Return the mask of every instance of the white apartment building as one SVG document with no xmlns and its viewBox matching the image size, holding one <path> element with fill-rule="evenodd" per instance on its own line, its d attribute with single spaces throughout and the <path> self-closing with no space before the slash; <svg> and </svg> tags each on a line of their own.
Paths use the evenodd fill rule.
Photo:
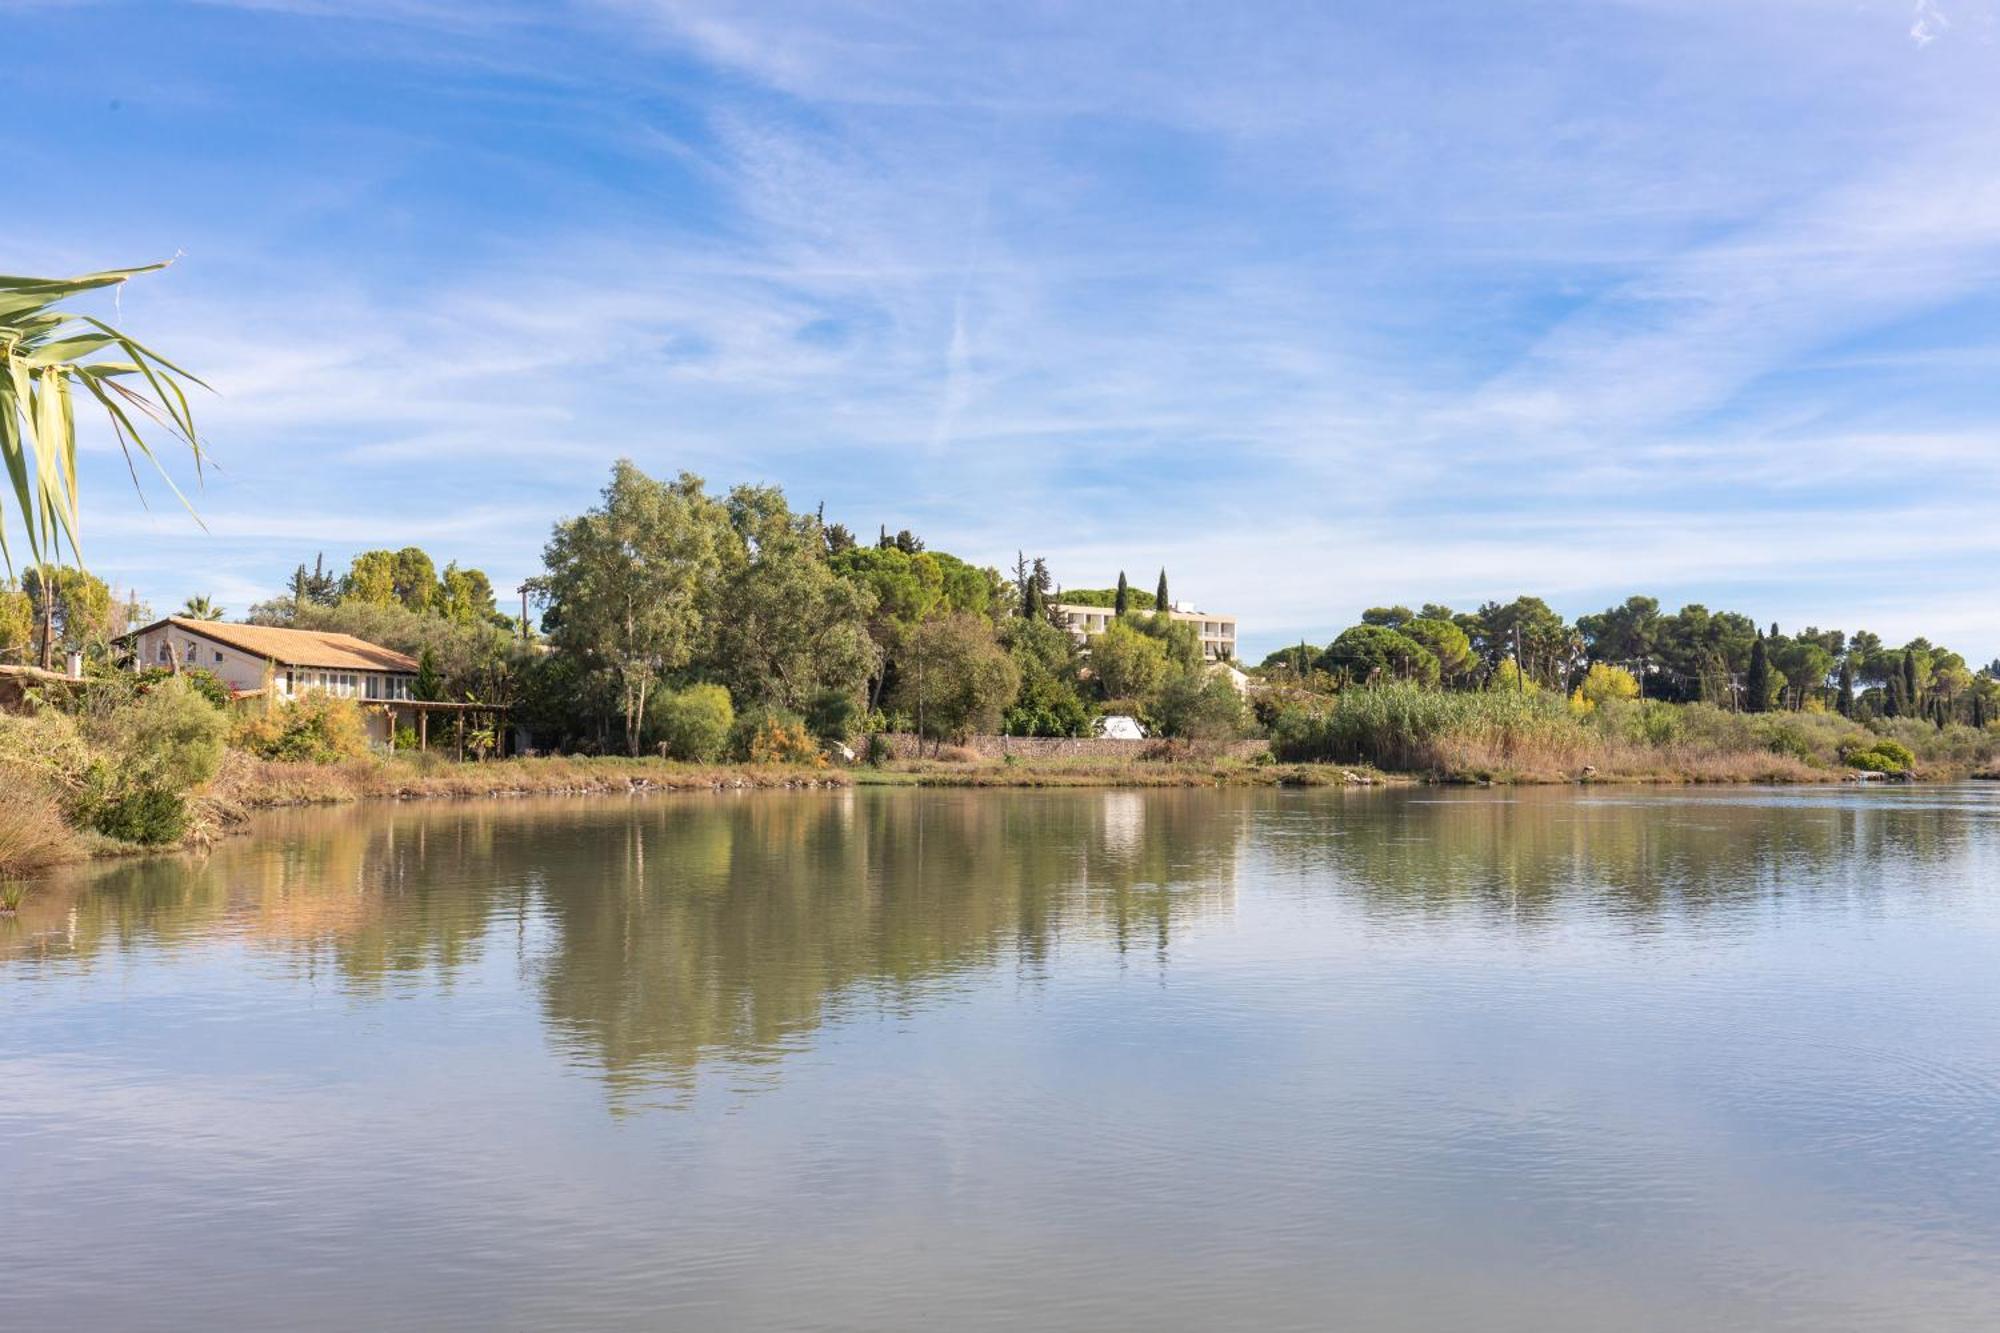
<svg viewBox="0 0 2000 1333">
<path fill-rule="evenodd" d="M 1204 656 L 1207 661 L 1232 661 L 1236 656 L 1237 622 L 1234 616 L 1203 612 L 1185 602 L 1173 602 L 1168 613 L 1173 620 L 1194 625 L 1201 642 Z M 1051 608 L 1080 644 L 1087 644 L 1090 638 L 1104 631 L 1116 617 L 1112 608 L 1056 601 Z M 1132 612 L 1152 613 L 1151 598 L 1135 593 L 1131 605 Z"/>
</svg>

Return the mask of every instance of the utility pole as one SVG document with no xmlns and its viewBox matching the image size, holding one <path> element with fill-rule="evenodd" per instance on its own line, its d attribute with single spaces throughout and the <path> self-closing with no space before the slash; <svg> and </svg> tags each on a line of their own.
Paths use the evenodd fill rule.
<svg viewBox="0 0 2000 1333">
<path fill-rule="evenodd" d="M 520 622 L 522 643 L 524 647 L 528 646 L 530 637 L 528 613 L 528 591 L 527 584 L 522 584 L 519 589 L 521 601 L 521 613 Z"/>
</svg>

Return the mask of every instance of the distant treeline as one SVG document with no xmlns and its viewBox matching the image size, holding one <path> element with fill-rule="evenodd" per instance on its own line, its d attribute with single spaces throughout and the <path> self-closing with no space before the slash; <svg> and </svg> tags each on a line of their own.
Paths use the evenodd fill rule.
<svg viewBox="0 0 2000 1333">
<path fill-rule="evenodd" d="M 1960 655 L 1921 637 L 1893 647 L 1872 632 L 1806 627 L 1790 634 L 1745 615 L 1692 604 L 1665 614 L 1655 598 L 1638 596 L 1570 623 L 1539 598 L 1525 596 L 1462 613 L 1438 604 L 1372 608 L 1325 647 L 1304 643 L 1269 654 L 1259 674 L 1306 688 L 1336 689 L 1391 680 L 1456 691 L 1528 686 L 1570 692 L 1582 686 L 1594 665 L 1628 671 L 1642 696 L 1674 702 L 1703 702 L 1748 712 L 1825 709 L 1856 718 L 1923 718 L 1941 725 L 1959 721 L 1979 728 L 2000 716 L 2000 661 L 1976 670 Z"/>
</svg>

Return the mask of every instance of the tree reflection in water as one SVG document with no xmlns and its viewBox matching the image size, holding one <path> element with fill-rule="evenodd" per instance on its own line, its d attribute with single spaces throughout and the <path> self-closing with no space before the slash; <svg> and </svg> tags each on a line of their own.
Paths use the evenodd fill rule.
<svg viewBox="0 0 2000 1333">
<path fill-rule="evenodd" d="M 1338 893 L 1372 919 L 1407 923 L 1466 912 L 1510 929 L 1543 930 L 1576 911 L 1617 918 L 1636 930 L 1787 899 L 1872 894 L 1884 862 L 1931 863 L 1965 851 L 1969 812 L 1950 794 L 1529 792 L 1244 792 L 859 792 L 387 807 L 280 814 L 206 857 L 156 859 L 76 872 L 46 885 L 0 933 L 0 966 L 94 969 L 118 954 L 235 940 L 260 961 L 368 998 L 418 984 L 441 988 L 495 949 L 514 956 L 563 1055 L 598 1071 L 617 1094 L 643 1087 L 688 1088 L 707 1063 L 771 1068 L 829 1021 L 864 1010 L 913 1013 L 976 973 L 1009 965 L 1033 982 L 1065 941 L 1116 949 L 1166 969 L 1176 934 L 1231 911 L 1242 879 L 1291 893 Z"/>
</svg>

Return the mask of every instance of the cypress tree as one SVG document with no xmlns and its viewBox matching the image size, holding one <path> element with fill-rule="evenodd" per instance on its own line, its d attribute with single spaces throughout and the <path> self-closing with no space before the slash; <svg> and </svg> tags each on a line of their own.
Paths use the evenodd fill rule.
<svg viewBox="0 0 2000 1333">
<path fill-rule="evenodd" d="M 1837 702 L 1837 710 L 1841 716 L 1852 718 L 1855 710 L 1855 701 L 1853 689 L 1853 674 L 1851 661 L 1843 659 L 1840 669 Z"/>
<path fill-rule="evenodd" d="M 1155 611 L 1161 613 L 1167 612 L 1170 608 L 1169 592 L 1166 572 L 1163 567 L 1160 572 L 1155 595 Z"/>
<path fill-rule="evenodd" d="M 1902 667 L 1904 698 L 1904 706 L 1910 715 L 1918 717 L 1921 713 L 1921 704 L 1916 657 L 1914 652 L 1906 650 L 1903 654 Z"/>
<path fill-rule="evenodd" d="M 1983 731 L 1987 725 L 1987 718 L 1984 697 L 1976 693 L 1972 697 L 1971 714 L 1973 729 Z"/>
<path fill-rule="evenodd" d="M 1129 587 L 1125 573 L 1121 570 L 1118 577 L 1114 605 L 1114 614 L 1118 617 L 1122 617 L 1128 612 L 1129 598 Z"/>
<path fill-rule="evenodd" d="M 1771 690 L 1771 682 L 1767 651 L 1764 638 L 1760 633 L 1751 650 L 1746 681 L 1746 710 L 1753 712 L 1767 711 Z"/>
</svg>

